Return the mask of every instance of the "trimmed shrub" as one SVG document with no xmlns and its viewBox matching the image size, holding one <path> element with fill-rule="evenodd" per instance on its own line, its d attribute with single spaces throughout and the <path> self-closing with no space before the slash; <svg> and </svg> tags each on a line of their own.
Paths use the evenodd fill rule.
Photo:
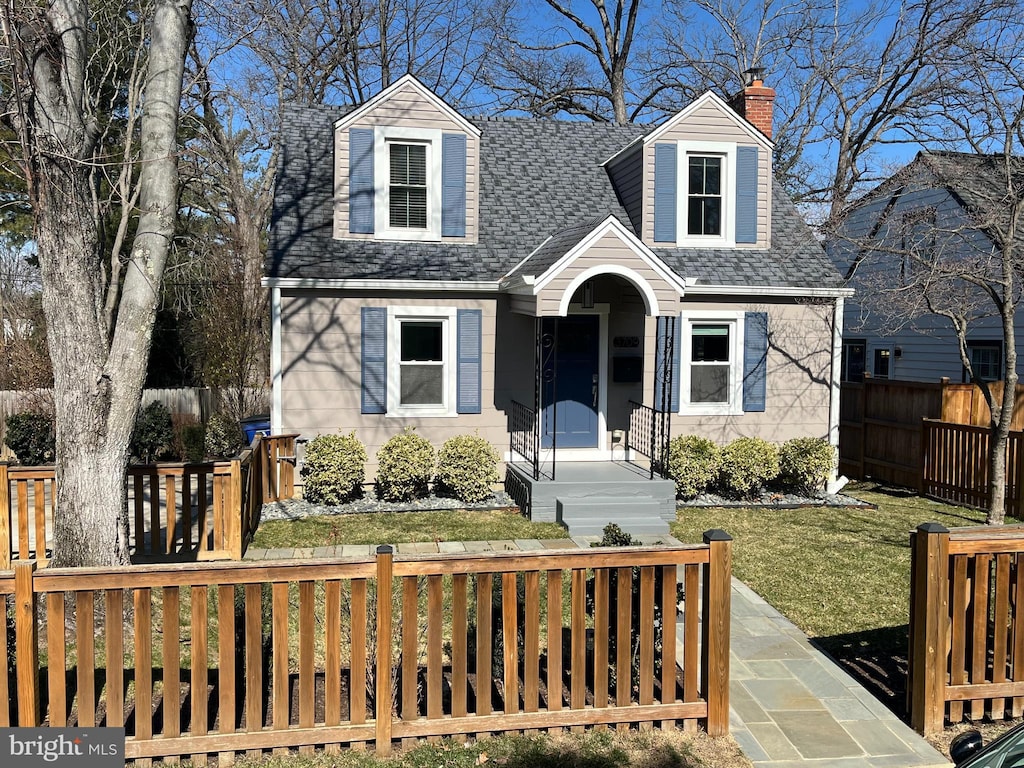
<svg viewBox="0 0 1024 768">
<path fill-rule="evenodd" d="M 19 462 L 24 465 L 36 465 L 53 463 L 55 458 L 55 434 L 52 416 L 41 412 L 25 412 L 8 416 L 6 420 L 6 433 L 4 442 L 16 455 Z"/>
<path fill-rule="evenodd" d="M 497 468 L 499 458 L 497 452 L 488 441 L 476 435 L 460 435 L 448 439 L 443 445 L 438 455 L 437 478 L 439 490 L 460 500 L 469 503 L 479 502 L 489 497 L 492 492 L 491 486 L 500 480 Z"/>
<path fill-rule="evenodd" d="M 775 446 L 760 438 L 742 437 L 733 441 L 722 449 L 722 464 L 720 474 L 720 481 L 725 492 L 729 495 L 742 498 L 749 497 L 757 492 L 767 483 L 775 479 L 779 473 L 779 457 L 778 450 Z"/>
<path fill-rule="evenodd" d="M 378 498 L 387 501 L 405 501 L 425 497 L 429 492 L 429 484 L 433 476 L 435 467 L 435 451 L 428 440 L 416 434 L 412 428 L 406 428 L 403 432 L 390 438 L 380 449 L 377 454 L 378 468 L 376 485 Z"/>
<path fill-rule="evenodd" d="M 310 441 L 306 448 L 301 474 L 304 484 L 303 495 L 310 503 L 332 505 L 344 503 L 359 495 L 365 475 L 366 449 L 351 431 L 348 435 L 337 434 L 321 435 Z"/>
<path fill-rule="evenodd" d="M 677 499 L 691 499 L 703 493 L 718 480 L 722 461 L 721 450 L 712 440 L 696 435 L 687 435 L 674 438 L 670 441 L 668 463 L 669 475 L 675 482 Z"/>
<path fill-rule="evenodd" d="M 154 401 L 141 410 L 137 418 L 130 448 L 132 454 L 140 459 L 145 463 L 151 463 L 171 450 L 174 440 L 174 433 L 172 420 L 170 412 L 164 404 L 158 401 Z"/>
<path fill-rule="evenodd" d="M 834 447 L 821 438 L 806 437 L 790 439 L 781 446 L 779 454 L 780 475 L 779 480 L 785 487 L 800 493 L 814 494 L 822 490 L 834 467 Z"/>
<path fill-rule="evenodd" d="M 201 463 L 205 458 L 205 429 L 202 424 L 186 424 L 181 427 L 180 433 L 181 447 L 181 457 L 183 461 L 190 463 Z"/>
<path fill-rule="evenodd" d="M 238 422 L 230 416 L 224 413 L 216 413 L 210 418 L 205 430 L 205 453 L 210 456 L 225 458 L 235 456 L 243 442 L 244 438 Z"/>
</svg>

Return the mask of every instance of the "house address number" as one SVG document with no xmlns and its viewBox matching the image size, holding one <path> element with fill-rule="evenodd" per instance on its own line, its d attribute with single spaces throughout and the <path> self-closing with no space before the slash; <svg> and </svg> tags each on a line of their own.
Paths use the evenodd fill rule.
<svg viewBox="0 0 1024 768">
<path fill-rule="evenodd" d="M 613 348 L 638 348 L 640 345 L 640 338 L 637 336 L 617 336 L 613 338 Z"/>
</svg>

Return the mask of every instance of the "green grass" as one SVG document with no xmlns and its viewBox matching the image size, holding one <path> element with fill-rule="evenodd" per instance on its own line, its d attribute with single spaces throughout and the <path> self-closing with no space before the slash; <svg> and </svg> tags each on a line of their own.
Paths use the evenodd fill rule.
<svg viewBox="0 0 1024 768">
<path fill-rule="evenodd" d="M 705 509 L 681 508 L 671 530 L 682 541 L 700 541 L 703 530 L 721 527 L 733 537 L 733 573 L 811 636 L 822 637 L 861 632 L 907 624 L 909 605 L 909 532 L 922 522 L 936 521 L 950 528 L 984 523 L 984 511 L 961 508 L 863 483 L 847 493 L 875 505 L 878 509 L 832 508 L 774 509 Z"/>
<path fill-rule="evenodd" d="M 392 544 L 439 541 L 462 541 L 566 538 L 567 532 L 557 523 L 533 523 L 516 511 L 460 511 L 448 511 L 356 514 L 312 517 L 294 521 L 269 521 L 261 524 L 250 547 L 258 548 L 314 547 L 347 544 Z"/>
<path fill-rule="evenodd" d="M 922 522 L 938 522 L 950 528 L 984 524 L 985 512 L 958 507 L 865 483 L 846 490 L 851 495 L 876 505 L 877 509 L 838 508 L 770 509 L 680 509 L 672 533 L 684 541 L 700 541 L 703 530 L 721 527 L 733 537 L 733 573 L 810 636 L 873 693 L 899 714 L 903 714 L 908 636 L 910 567 L 909 533 Z"/>
</svg>

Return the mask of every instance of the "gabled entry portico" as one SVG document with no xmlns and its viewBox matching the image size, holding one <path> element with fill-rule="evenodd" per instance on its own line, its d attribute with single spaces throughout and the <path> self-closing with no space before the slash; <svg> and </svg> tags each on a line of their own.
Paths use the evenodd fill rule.
<svg viewBox="0 0 1024 768">
<path fill-rule="evenodd" d="M 502 288 L 511 295 L 512 311 L 534 318 L 534 389 L 532 402 L 513 401 L 509 413 L 509 489 L 534 519 L 557 519 L 568 525 L 582 504 L 591 508 L 606 507 L 604 515 L 628 528 L 631 511 L 637 532 L 666 532 L 666 516 L 672 514 L 674 493 L 671 481 L 664 479 L 672 395 L 677 385 L 672 375 L 679 301 L 686 284 L 613 216 L 554 234 L 502 280 Z M 595 471 L 583 471 L 588 463 Z"/>
</svg>

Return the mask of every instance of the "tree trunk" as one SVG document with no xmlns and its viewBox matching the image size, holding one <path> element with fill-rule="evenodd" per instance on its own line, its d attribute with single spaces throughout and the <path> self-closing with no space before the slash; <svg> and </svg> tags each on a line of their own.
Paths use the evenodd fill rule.
<svg viewBox="0 0 1024 768">
<path fill-rule="evenodd" d="M 50 58 L 36 56 L 32 78 L 39 107 L 29 125 L 32 166 L 31 190 L 50 354 L 53 362 L 58 513 L 55 517 L 53 563 L 59 566 L 95 566 L 127 563 L 129 554 L 125 480 L 131 435 L 140 404 L 161 280 L 173 233 L 177 206 L 177 123 L 185 55 L 188 40 L 191 0 L 156 0 L 148 49 L 148 66 L 141 123 L 139 223 L 115 315 L 105 313 L 106 276 L 100 251 L 93 193 L 90 99 L 85 64 L 90 54 L 86 4 L 81 0 L 64 0 L 53 5 L 46 21 L 64 40 L 58 57 L 45 34 L 37 39 Z"/>
</svg>

